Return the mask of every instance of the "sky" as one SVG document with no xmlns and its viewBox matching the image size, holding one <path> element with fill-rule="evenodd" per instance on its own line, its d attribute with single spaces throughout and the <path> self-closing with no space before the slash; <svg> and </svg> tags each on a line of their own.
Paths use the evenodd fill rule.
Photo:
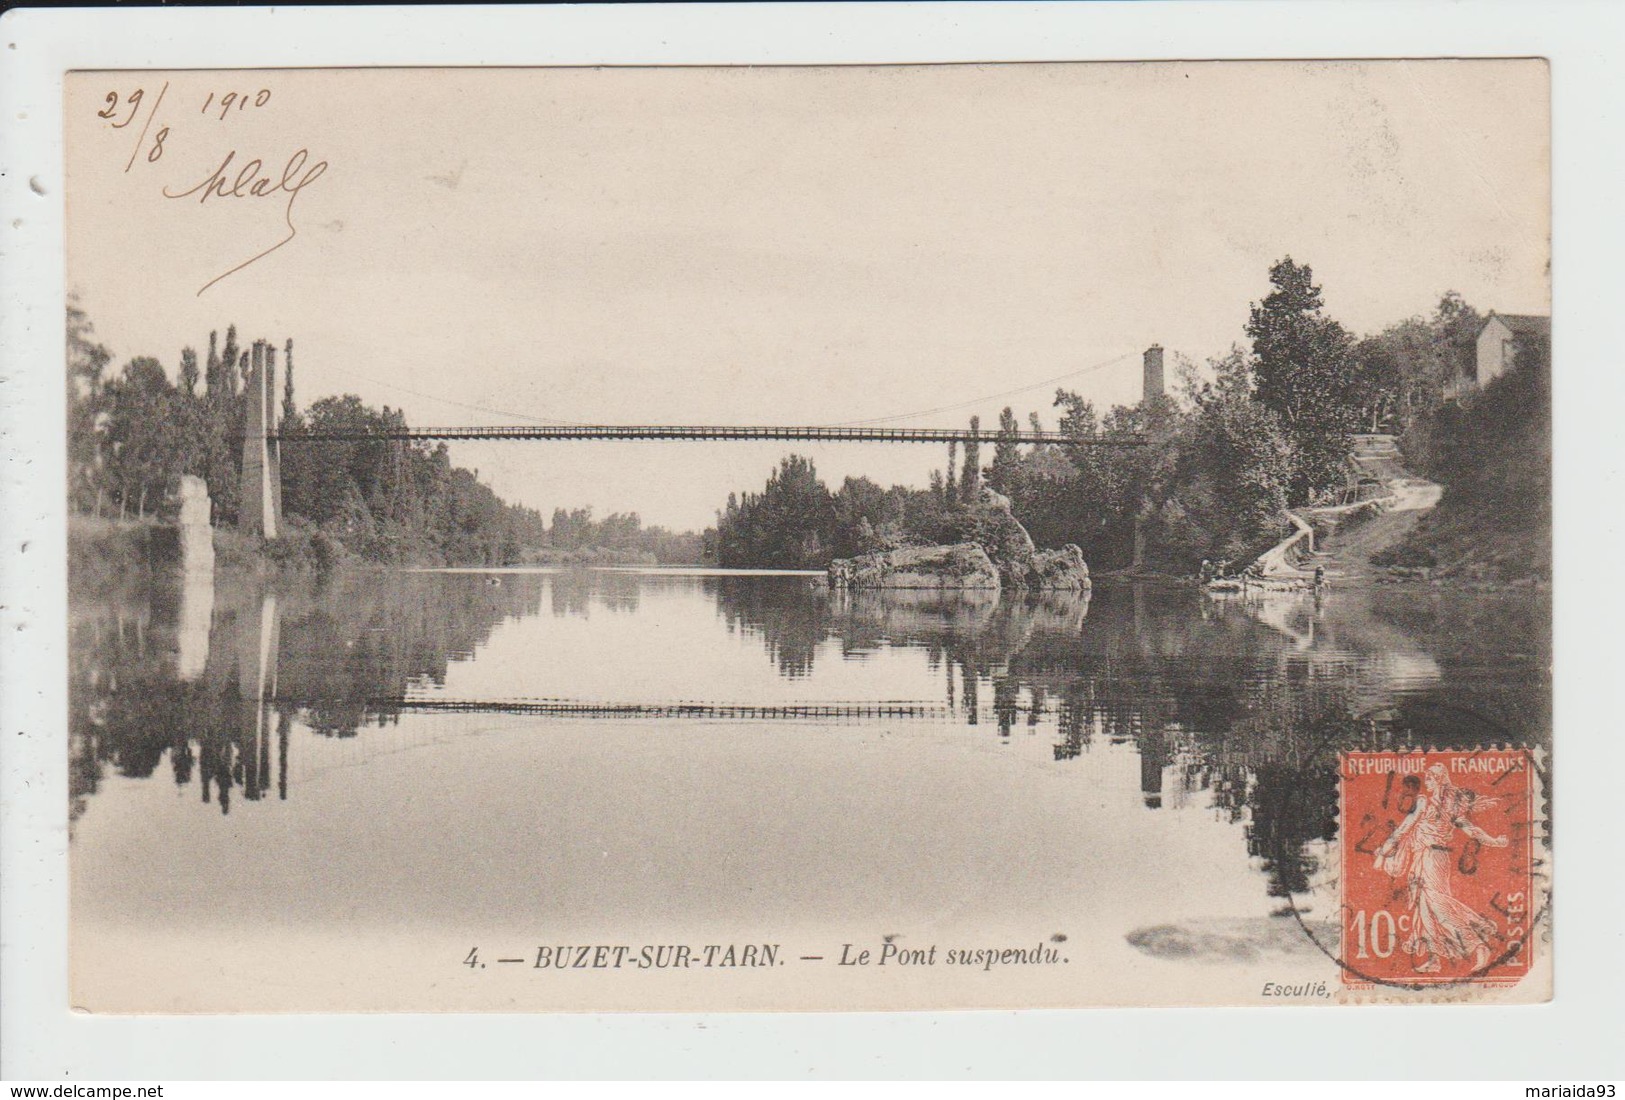
<svg viewBox="0 0 1625 1100">
<path fill-rule="evenodd" d="M 1140 352 L 1153 342 L 1199 363 L 1242 341 L 1249 304 L 1268 292 L 1267 268 L 1284 255 L 1311 264 L 1331 315 L 1359 334 L 1429 310 L 1450 289 L 1483 311 L 1549 312 L 1549 77 L 1542 61 L 1254 62 L 777 68 L 333 70 L 69 74 L 67 89 L 68 280 L 117 363 L 152 354 L 174 375 L 183 345 L 206 350 L 210 330 L 293 343 L 299 404 L 344 392 L 402 409 L 412 425 L 523 423 L 839 424 L 884 418 L 907 427 L 992 423 L 1005 403 L 1054 425 L 1054 378 L 1104 407 L 1140 398 Z M 647 524 L 703 528 L 732 491 L 757 490 L 787 450 L 809 454 L 833 489 L 848 474 L 921 486 L 946 453 L 916 444 L 457 443 L 452 455 L 508 499 L 532 506 L 639 512 Z"/>
</svg>

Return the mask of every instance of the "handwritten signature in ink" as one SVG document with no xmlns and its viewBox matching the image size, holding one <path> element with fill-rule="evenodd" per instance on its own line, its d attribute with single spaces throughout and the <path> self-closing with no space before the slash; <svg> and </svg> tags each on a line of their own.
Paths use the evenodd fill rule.
<svg viewBox="0 0 1625 1100">
<path fill-rule="evenodd" d="M 301 190 L 312 184 L 328 170 L 328 161 L 322 160 L 310 164 L 310 152 L 302 147 L 290 156 L 277 179 L 266 171 L 262 159 L 256 158 L 243 163 L 233 177 L 230 173 L 238 152 L 234 149 L 229 151 L 219 165 L 203 180 L 185 191 L 173 192 L 166 186 L 161 193 L 168 199 L 183 199 L 196 195 L 200 204 L 208 202 L 210 198 L 231 199 L 274 198 L 286 193 L 287 199 L 283 212 L 288 233 L 274 244 L 213 278 L 198 290 L 198 297 L 214 285 L 283 247 L 298 235 L 291 213 Z"/>
</svg>

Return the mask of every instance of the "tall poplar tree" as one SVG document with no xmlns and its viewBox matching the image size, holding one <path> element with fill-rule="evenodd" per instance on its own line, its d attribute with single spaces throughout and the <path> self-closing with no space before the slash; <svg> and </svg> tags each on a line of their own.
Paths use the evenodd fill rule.
<svg viewBox="0 0 1625 1100">
<path fill-rule="evenodd" d="M 296 411 L 294 384 L 293 359 L 293 339 L 288 337 L 284 347 L 284 389 L 282 403 L 282 421 L 287 424 L 294 424 Z"/>
<path fill-rule="evenodd" d="M 209 345 L 204 376 L 205 394 L 212 399 L 217 397 L 221 384 L 221 361 L 218 346 L 218 331 L 211 331 L 209 337 Z"/>
<path fill-rule="evenodd" d="M 221 354 L 221 378 L 227 394 L 235 395 L 239 389 L 236 372 L 239 353 L 235 324 L 228 326 Z"/>
<path fill-rule="evenodd" d="M 1019 445 L 1017 439 L 1019 424 L 1011 407 L 1007 406 L 1001 411 L 993 461 L 989 469 L 988 479 L 990 487 L 1002 494 L 1010 494 L 1020 467 Z"/>
<path fill-rule="evenodd" d="M 1339 323 L 1323 315 L 1321 288 L 1313 283 L 1311 268 L 1286 257 L 1269 269 L 1273 292 L 1252 306 L 1246 332 L 1253 342 L 1252 368 L 1256 399 L 1277 414 L 1294 450 L 1292 500 L 1297 505 L 1340 483 L 1351 437 L 1361 421 L 1361 389 L 1352 356 L 1353 338 Z"/>
<path fill-rule="evenodd" d="M 966 441 L 964 466 L 960 481 L 960 491 L 962 500 L 967 503 L 973 503 L 977 498 L 980 486 L 981 478 L 979 455 L 979 441 L 976 435 L 979 431 L 979 416 L 972 416 L 970 422 L 971 435 Z"/>
</svg>

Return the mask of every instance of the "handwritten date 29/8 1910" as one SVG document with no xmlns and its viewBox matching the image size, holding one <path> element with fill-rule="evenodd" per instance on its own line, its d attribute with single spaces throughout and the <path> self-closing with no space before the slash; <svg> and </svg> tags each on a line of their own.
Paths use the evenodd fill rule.
<svg viewBox="0 0 1625 1100">
<path fill-rule="evenodd" d="M 196 196 L 200 204 L 212 199 L 260 199 L 287 196 L 282 211 L 286 231 L 277 241 L 208 281 L 196 292 L 200 295 L 220 281 L 290 243 L 298 234 L 292 216 L 292 208 L 301 191 L 322 176 L 329 168 L 326 159 L 313 161 L 309 150 L 301 147 L 288 157 L 279 171 L 266 168 L 265 158 L 255 157 L 239 161 L 239 151 L 233 147 L 220 159 L 216 167 L 194 185 L 182 189 L 164 185 L 160 191 L 166 199 L 183 199 Z M 231 91 L 220 94 L 211 91 L 204 100 L 199 113 L 212 115 L 216 121 L 224 121 L 228 115 L 266 107 L 273 96 L 269 88 L 263 88 L 254 94 Z M 113 129 L 122 129 L 134 122 L 141 113 L 145 91 L 139 88 L 129 93 L 107 92 L 104 107 L 96 113 Z M 139 153 L 158 114 L 170 84 L 166 81 L 146 113 L 146 119 L 131 156 L 131 165 Z M 153 139 L 145 161 L 155 165 L 163 156 L 172 126 L 162 125 Z"/>
</svg>

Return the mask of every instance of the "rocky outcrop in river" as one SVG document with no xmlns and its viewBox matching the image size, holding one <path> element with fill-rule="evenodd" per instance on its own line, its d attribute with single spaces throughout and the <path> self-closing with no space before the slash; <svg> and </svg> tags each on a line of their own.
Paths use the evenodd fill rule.
<svg viewBox="0 0 1625 1100">
<path fill-rule="evenodd" d="M 1088 591 L 1091 586 L 1088 567 L 1078 546 L 1070 544 L 1057 550 L 1037 550 L 1023 526 L 1013 516 L 1008 498 L 983 487 L 977 503 L 966 511 L 961 520 L 972 540 L 943 546 L 909 547 L 832 561 L 828 573 L 830 587 L 854 589 L 890 588 L 897 589 L 986 589 Z"/>
<path fill-rule="evenodd" d="M 1085 592 L 1091 590 L 1091 581 L 1088 566 L 1084 559 L 1080 548 L 1073 544 L 1069 544 L 1057 550 L 1036 551 L 1024 586 L 1031 589 Z"/>
<path fill-rule="evenodd" d="M 974 542 L 946 546 L 908 547 L 832 561 L 828 571 L 829 584 L 835 588 L 864 589 L 880 588 L 909 589 L 997 589 L 1001 587 L 1000 574 L 984 550 Z"/>
</svg>

